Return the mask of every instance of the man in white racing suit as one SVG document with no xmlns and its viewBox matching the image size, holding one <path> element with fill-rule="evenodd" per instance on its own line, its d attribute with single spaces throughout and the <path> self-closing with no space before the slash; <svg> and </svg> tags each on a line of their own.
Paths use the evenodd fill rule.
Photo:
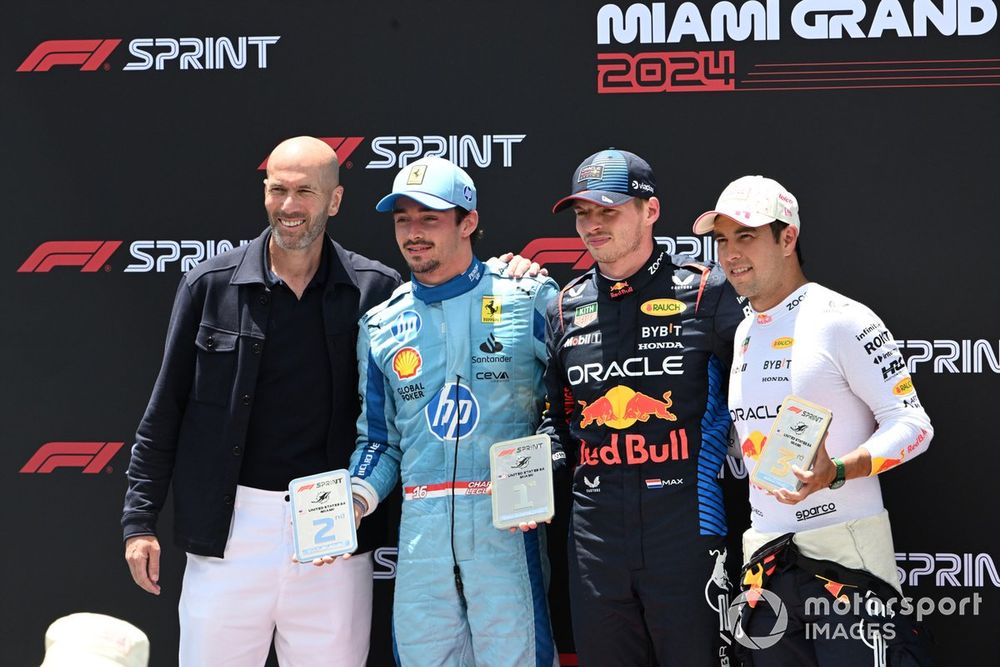
<svg viewBox="0 0 1000 667">
<path fill-rule="evenodd" d="M 755 312 L 737 327 L 729 389 L 729 407 L 746 467 L 752 471 L 766 443 L 766 437 L 785 396 L 795 395 L 832 411 L 832 422 L 810 470 L 791 468 L 801 485 L 798 491 L 779 490 L 772 493 L 750 483 L 752 526 L 744 536 L 744 589 L 741 625 L 732 629 L 739 644 L 749 647 L 743 665 L 844 665 L 929 664 L 910 620 L 886 604 L 900 595 L 889 521 L 876 476 L 926 451 L 934 432 L 919 401 L 900 350 L 884 323 L 866 306 L 806 279 L 801 267 L 799 204 L 776 180 L 747 175 L 727 185 L 714 209 L 701 215 L 694 224 L 695 234 L 712 232 L 718 245 L 718 258 L 736 292 L 748 298 Z M 847 614 L 838 614 L 830 604 L 839 600 L 853 602 Z M 777 623 L 786 611 L 788 624 L 779 640 Z M 854 631 L 828 632 L 832 623 Z"/>
</svg>

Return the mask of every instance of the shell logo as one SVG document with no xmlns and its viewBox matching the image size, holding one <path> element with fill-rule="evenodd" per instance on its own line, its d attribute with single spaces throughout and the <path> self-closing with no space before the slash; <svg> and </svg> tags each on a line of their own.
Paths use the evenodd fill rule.
<svg viewBox="0 0 1000 667">
<path fill-rule="evenodd" d="M 659 317 L 673 316 L 683 312 L 687 309 L 687 305 L 678 300 L 661 298 L 647 301 L 642 304 L 640 309 L 644 314 Z"/>
<path fill-rule="evenodd" d="M 794 344 L 794 338 L 786 336 L 775 339 L 771 344 L 774 349 L 786 349 L 790 347 Z"/>
<path fill-rule="evenodd" d="M 914 390 L 912 379 L 909 375 L 898 382 L 893 388 L 893 395 L 902 396 L 913 392 Z"/>
<path fill-rule="evenodd" d="M 412 347 L 404 347 L 394 355 L 392 363 L 392 369 L 400 380 L 408 379 L 414 377 L 417 373 L 422 364 L 422 358 L 418 351 Z"/>
</svg>

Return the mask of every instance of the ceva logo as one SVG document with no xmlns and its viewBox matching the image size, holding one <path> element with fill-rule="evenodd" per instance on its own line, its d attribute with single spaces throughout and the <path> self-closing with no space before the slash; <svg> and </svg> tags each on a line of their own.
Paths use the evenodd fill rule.
<svg viewBox="0 0 1000 667">
<path fill-rule="evenodd" d="M 123 446 L 124 442 L 45 442 L 18 472 L 29 474 L 47 474 L 58 468 L 81 468 L 83 474 L 94 474 L 104 471 L 112 471 L 108 465 L 112 459 Z"/>
</svg>

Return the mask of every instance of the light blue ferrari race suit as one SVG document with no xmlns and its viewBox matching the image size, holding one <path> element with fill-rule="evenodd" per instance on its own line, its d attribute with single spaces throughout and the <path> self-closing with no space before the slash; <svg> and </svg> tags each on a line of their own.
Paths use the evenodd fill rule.
<svg viewBox="0 0 1000 667">
<path fill-rule="evenodd" d="M 358 351 L 363 408 L 358 424 L 358 444 L 351 460 L 353 491 L 366 500 L 370 512 L 401 480 L 404 492 L 393 616 L 396 657 L 401 665 L 546 665 L 557 664 L 547 605 L 547 564 L 543 529 L 512 533 L 492 526 L 489 449 L 495 442 L 534 434 L 545 401 L 542 377 L 546 359 L 544 311 L 558 290 L 552 279 L 510 279 L 475 258 L 464 273 L 439 286 L 429 287 L 413 281 L 398 288 L 389 300 L 369 311 L 361 320 Z M 456 584 L 455 563 L 459 566 L 464 592 L 464 602 Z"/>
</svg>

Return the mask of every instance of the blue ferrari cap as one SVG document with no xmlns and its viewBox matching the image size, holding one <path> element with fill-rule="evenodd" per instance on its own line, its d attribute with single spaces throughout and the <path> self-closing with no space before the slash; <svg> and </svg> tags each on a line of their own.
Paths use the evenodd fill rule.
<svg viewBox="0 0 1000 667">
<path fill-rule="evenodd" d="M 571 194 L 559 200 L 553 207 L 553 214 L 570 206 L 574 200 L 583 200 L 607 207 L 616 207 L 636 197 L 648 199 L 656 195 L 656 184 L 652 169 L 645 160 L 631 152 L 611 148 L 597 152 L 585 159 L 575 171 L 571 188 Z"/>
<path fill-rule="evenodd" d="M 429 208 L 436 210 L 444 210 L 456 207 L 460 207 L 470 211 L 477 208 L 477 196 L 475 186 L 471 178 L 465 171 L 446 159 L 438 157 L 424 157 L 403 168 L 394 179 L 392 192 L 381 199 L 376 206 L 378 212 L 391 212 L 394 208 L 396 200 L 400 197 L 408 197 Z"/>
</svg>

